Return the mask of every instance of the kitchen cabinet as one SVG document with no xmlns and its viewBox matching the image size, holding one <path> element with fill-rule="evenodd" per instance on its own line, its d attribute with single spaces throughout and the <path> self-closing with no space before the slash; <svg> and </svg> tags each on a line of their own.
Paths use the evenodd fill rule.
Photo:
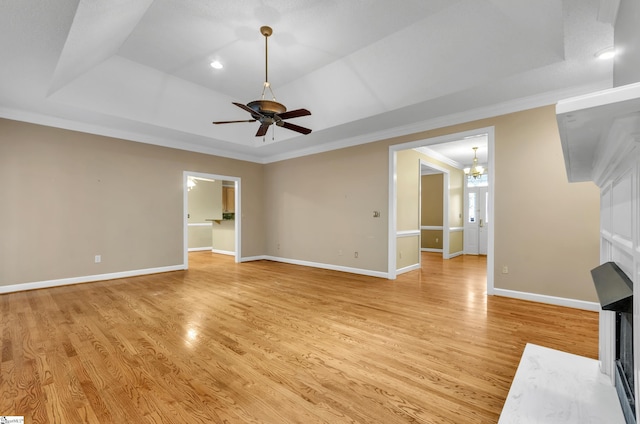
<svg viewBox="0 0 640 424">
<path fill-rule="evenodd" d="M 229 187 L 223 186 L 222 198 L 223 213 L 231 213 L 235 212 L 235 187 Z"/>
</svg>

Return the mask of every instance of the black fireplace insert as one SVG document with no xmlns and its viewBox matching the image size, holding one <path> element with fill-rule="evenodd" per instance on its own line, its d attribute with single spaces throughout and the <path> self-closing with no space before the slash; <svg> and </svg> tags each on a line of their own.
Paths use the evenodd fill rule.
<svg viewBox="0 0 640 424">
<path fill-rule="evenodd" d="M 592 270 L 592 276 L 602 309 L 616 312 L 616 330 L 615 383 L 617 392 L 627 424 L 636 424 L 635 407 L 633 341 L 633 283 L 623 271 L 613 262 L 607 262 Z"/>
</svg>

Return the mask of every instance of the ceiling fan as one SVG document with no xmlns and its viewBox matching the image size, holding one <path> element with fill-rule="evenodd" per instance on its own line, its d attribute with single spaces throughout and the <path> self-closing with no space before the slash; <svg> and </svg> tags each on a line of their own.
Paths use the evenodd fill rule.
<svg viewBox="0 0 640 424">
<path fill-rule="evenodd" d="M 272 35 L 272 28 L 263 25 L 260 29 L 261 34 L 265 37 L 265 81 L 263 87 L 261 100 L 254 100 L 245 105 L 237 102 L 232 103 L 251 114 L 252 119 L 248 120 L 222 121 L 214 121 L 213 124 L 223 124 L 245 122 L 260 122 L 260 126 L 255 137 L 260 137 L 265 135 L 272 124 L 281 127 L 304 134 L 309 134 L 313 130 L 286 122 L 285 120 L 298 117 L 311 115 L 311 112 L 306 109 L 299 109 L 288 111 L 284 105 L 276 101 L 268 79 L 268 37 Z M 267 88 L 271 93 L 273 100 L 264 99 Z"/>
</svg>

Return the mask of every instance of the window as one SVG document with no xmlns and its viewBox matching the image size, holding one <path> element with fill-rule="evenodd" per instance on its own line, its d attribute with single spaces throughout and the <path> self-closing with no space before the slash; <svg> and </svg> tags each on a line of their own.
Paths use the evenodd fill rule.
<svg viewBox="0 0 640 424">
<path fill-rule="evenodd" d="M 485 173 L 480 176 L 477 179 L 470 176 L 467 176 L 467 187 L 484 187 L 488 186 L 488 175 L 489 174 Z"/>
<path fill-rule="evenodd" d="M 475 223 L 476 221 L 476 193 L 474 192 L 472 193 L 468 193 L 468 222 L 471 223 Z"/>
</svg>

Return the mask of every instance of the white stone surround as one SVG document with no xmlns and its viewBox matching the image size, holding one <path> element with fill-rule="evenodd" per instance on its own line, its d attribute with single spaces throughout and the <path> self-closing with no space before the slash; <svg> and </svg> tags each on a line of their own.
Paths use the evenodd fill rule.
<svg viewBox="0 0 640 424">
<path fill-rule="evenodd" d="M 527 343 L 499 420 L 498 424 L 561 424 L 626 424 L 616 392 L 609 378 L 600 371 L 599 361 Z"/>
</svg>

